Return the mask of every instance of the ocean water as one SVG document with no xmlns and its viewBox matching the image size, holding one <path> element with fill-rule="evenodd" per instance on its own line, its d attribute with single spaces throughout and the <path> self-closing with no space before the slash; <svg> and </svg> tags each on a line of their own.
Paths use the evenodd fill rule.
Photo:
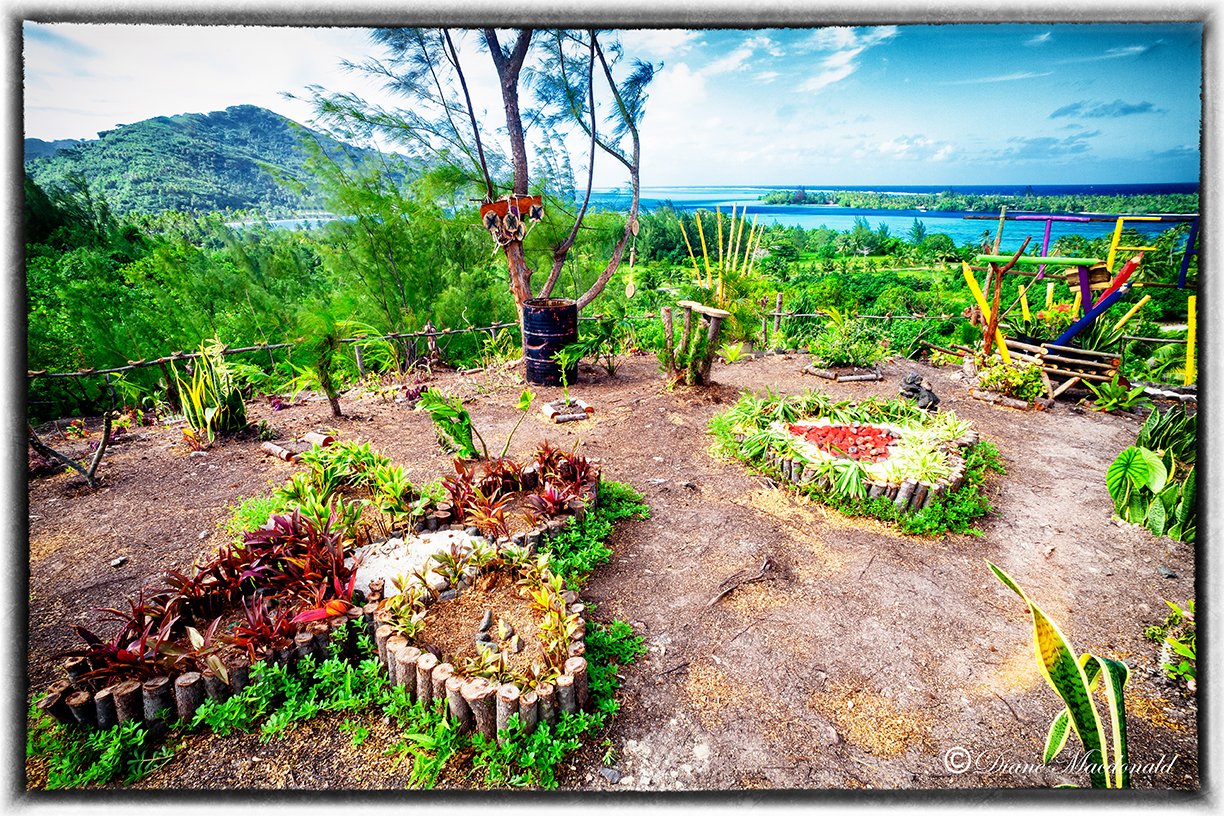
<svg viewBox="0 0 1224 816">
<path fill-rule="evenodd" d="M 748 220 L 814 229 L 821 227 L 841 231 L 853 229 L 856 218 L 865 218 L 873 230 L 884 224 L 892 236 L 905 238 L 916 220 L 923 224 L 928 234 L 947 234 L 957 246 L 977 241 L 987 232 L 993 241 L 998 217 L 982 219 L 983 213 L 882 210 L 814 205 L 767 205 L 759 203 L 760 197 L 774 190 L 792 190 L 793 186 L 760 186 L 734 187 L 716 186 L 652 187 L 642 186 L 641 207 L 648 211 L 666 202 L 686 211 L 719 208 L 727 215 L 735 205 L 737 215 L 746 208 Z M 1198 192 L 1197 183 L 1163 184 L 989 186 L 983 185 L 821 187 L 807 184 L 807 191 L 836 190 L 873 191 L 887 193 L 937 193 L 948 190 L 983 195 L 1017 195 L 1029 190 L 1038 195 L 1186 194 Z M 1005 225 L 1000 252 L 1015 252 L 1027 236 L 1032 238 L 1026 252 L 1033 253 L 1040 249 L 1044 238 L 1045 222 L 1008 220 Z M 1049 243 L 1067 235 L 1078 235 L 1092 239 L 1112 234 L 1116 221 L 1112 218 L 1103 221 L 1083 222 L 1052 222 Z M 618 210 L 626 210 L 632 197 L 625 188 L 605 188 L 592 190 L 592 206 Z M 1159 222 L 1126 222 L 1144 235 L 1159 233 L 1173 225 Z"/>
</svg>

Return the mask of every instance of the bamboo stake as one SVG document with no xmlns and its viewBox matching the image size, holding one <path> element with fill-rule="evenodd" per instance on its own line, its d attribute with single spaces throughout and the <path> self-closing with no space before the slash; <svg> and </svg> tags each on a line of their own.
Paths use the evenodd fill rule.
<svg viewBox="0 0 1224 816">
<path fill-rule="evenodd" d="M 1117 321 L 1113 327 L 1113 331 L 1119 331 L 1145 304 L 1151 300 L 1151 295 L 1144 295 L 1136 304 Z"/>
<path fill-rule="evenodd" d="M 701 245 L 706 274 L 706 283 L 705 288 L 708 289 L 712 288 L 712 276 L 707 248 L 699 212 L 695 214 L 697 227 Z"/>
<path fill-rule="evenodd" d="M 1197 318 L 1196 303 L 1197 295 L 1189 295 L 1187 303 L 1187 328 L 1185 374 L 1183 384 L 1189 386 L 1197 380 L 1196 364 L 1196 337 L 1197 329 L 1196 324 Z"/>
<path fill-rule="evenodd" d="M 679 221 L 682 234 L 691 259 L 692 260 L 695 274 L 695 283 L 700 286 L 700 270 L 698 266 L 694 251 L 688 237 L 682 221 Z"/>
<path fill-rule="evenodd" d="M 665 355 L 665 365 L 669 374 L 675 373 L 675 357 L 673 349 L 674 337 L 674 332 L 672 316 L 672 309 L 669 305 L 660 309 L 662 322 L 664 327 Z"/>
<path fill-rule="evenodd" d="M 716 213 L 718 237 L 718 263 L 721 268 L 724 256 L 723 247 L 723 234 L 721 208 L 716 205 Z M 732 235 L 734 230 L 734 218 L 736 205 L 734 202 L 731 214 L 731 229 Z M 728 250 L 730 242 L 728 240 Z"/>
</svg>

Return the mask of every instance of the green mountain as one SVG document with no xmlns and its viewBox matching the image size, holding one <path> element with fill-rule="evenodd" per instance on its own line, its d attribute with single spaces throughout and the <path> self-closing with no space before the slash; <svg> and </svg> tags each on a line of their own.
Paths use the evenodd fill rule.
<svg viewBox="0 0 1224 816">
<path fill-rule="evenodd" d="M 359 164 L 379 158 L 377 151 L 353 147 L 298 124 L 270 110 L 250 105 L 237 105 L 218 112 L 157 117 L 98 133 L 99 138 L 72 144 L 26 139 L 26 172 L 44 189 L 55 186 L 78 174 L 117 212 L 206 211 L 253 209 L 269 215 L 318 210 L 323 204 L 316 184 L 304 167 L 310 155 L 307 145 L 312 140 L 333 159 L 345 154 Z"/>
<path fill-rule="evenodd" d="M 34 159 L 43 158 L 53 155 L 63 149 L 69 148 L 80 144 L 82 140 L 68 139 L 50 141 L 34 138 L 25 138 L 24 143 L 23 156 L 26 163 Z"/>
</svg>

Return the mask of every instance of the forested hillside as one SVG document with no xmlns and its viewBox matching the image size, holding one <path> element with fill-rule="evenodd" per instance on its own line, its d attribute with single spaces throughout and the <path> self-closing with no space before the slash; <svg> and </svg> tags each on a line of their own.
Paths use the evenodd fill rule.
<svg viewBox="0 0 1224 816">
<path fill-rule="evenodd" d="M 157 117 L 99 133 L 99 138 L 65 147 L 65 143 L 26 139 L 26 171 L 43 189 L 69 184 L 75 175 L 87 179 L 94 195 L 103 199 L 117 213 L 189 212 L 255 210 L 270 216 L 323 208 L 324 203 L 317 180 L 305 169 L 312 152 L 321 150 L 334 157 L 343 152 L 359 163 L 378 162 L 379 153 L 349 146 L 304 127 L 270 110 L 243 104 L 218 112 Z"/>
</svg>

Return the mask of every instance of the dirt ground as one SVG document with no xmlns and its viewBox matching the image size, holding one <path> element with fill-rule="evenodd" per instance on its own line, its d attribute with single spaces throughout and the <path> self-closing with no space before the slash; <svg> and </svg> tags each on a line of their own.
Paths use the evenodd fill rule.
<svg viewBox="0 0 1224 816">
<path fill-rule="evenodd" d="M 715 368 L 715 387 L 666 389 L 652 357 L 627 358 L 614 376 L 587 368 L 572 393 L 597 408 L 590 421 L 557 426 L 533 411 L 514 437 L 510 455 L 525 455 L 543 438 L 601 460 L 605 478 L 628 482 L 645 494 L 653 518 L 623 523 L 614 537 L 614 558 L 592 576 L 583 594 L 601 619 L 628 619 L 650 647 L 648 655 L 623 672 L 622 707 L 607 735 L 614 749 L 605 767 L 603 745 L 584 748 L 562 775 L 564 787 L 588 790 L 685 790 L 763 788 L 1046 788 L 1059 783 L 1088 784 L 1085 773 L 1039 763 L 1047 727 L 1061 705 L 1037 672 L 1026 608 L 985 567 L 986 558 L 1008 571 L 1061 627 L 1077 649 L 1126 660 L 1133 670 L 1127 694 L 1129 736 L 1135 788 L 1198 788 L 1197 700 L 1157 675 L 1157 650 L 1141 633 L 1165 617 L 1165 598 L 1182 603 L 1194 594 L 1195 549 L 1113 521 L 1103 475 L 1114 456 L 1133 441 L 1139 418 L 1081 412 L 1062 402 L 1049 412 L 1020 412 L 972 400 L 951 370 L 905 361 L 888 364 L 881 382 L 837 384 L 800 374 L 807 355 L 770 355 Z M 781 491 L 736 463 L 711 458 L 705 423 L 746 389 L 794 392 L 816 387 L 842 399 L 894 394 L 902 375 L 913 368 L 930 378 L 943 401 L 999 447 L 1009 471 L 988 485 L 995 511 L 982 522 L 982 536 L 907 537 L 874 520 L 850 519 Z M 75 641 L 69 624 L 94 620 L 89 608 L 117 604 L 165 569 L 183 566 L 224 539 L 219 527 L 240 499 L 266 492 L 298 467 L 262 454 L 255 439 L 224 441 L 203 454 L 190 455 L 173 427 L 140 428 L 105 458 L 102 489 L 92 493 L 75 474 L 29 482 L 29 694 L 34 698 L 60 672 L 50 655 Z M 380 754 L 386 724 L 371 722 L 374 737 L 355 750 L 335 719 L 323 717 L 283 739 L 262 745 L 256 737 L 192 737 L 172 762 L 137 785 L 142 788 L 399 788 L 406 770 Z M 286 437 L 323 429 L 376 446 L 421 482 L 444 474 L 448 465 L 425 415 L 369 394 L 342 402 L 346 418 L 333 421 L 326 402 L 315 401 L 273 414 L 264 402 L 250 402 L 249 419 L 266 419 Z M 498 450 L 515 422 L 520 380 L 498 373 L 437 374 L 435 383 L 466 395 L 478 430 Z M 756 568 L 769 556 L 767 580 L 743 585 L 710 606 L 725 577 Z M 560 397 L 560 389 L 539 388 L 545 401 Z"/>
</svg>

